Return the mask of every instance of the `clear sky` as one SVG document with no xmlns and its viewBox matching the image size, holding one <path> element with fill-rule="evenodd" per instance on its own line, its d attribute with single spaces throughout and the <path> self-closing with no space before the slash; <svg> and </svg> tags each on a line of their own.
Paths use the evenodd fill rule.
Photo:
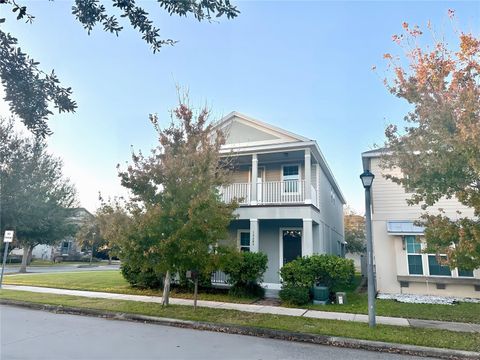
<svg viewBox="0 0 480 360">
<path fill-rule="evenodd" d="M 49 123 L 54 133 L 48 140 L 51 151 L 65 159 L 65 172 L 77 186 L 81 205 L 93 212 L 97 206 L 98 190 L 105 196 L 124 194 L 117 176 L 116 165 L 130 160 L 131 147 L 147 151 L 156 144 L 156 137 L 147 117 L 149 113 L 158 113 L 162 124 L 169 124 L 169 111 L 176 103 L 176 84 L 188 87 L 193 105 L 201 106 L 206 103 L 212 108 L 216 120 L 234 110 L 316 140 L 325 156 L 350 206 L 363 213 L 363 189 L 358 177 L 362 170 L 360 153 L 384 142 L 384 129 L 389 122 L 400 123 L 408 108 L 406 104 L 389 94 L 382 83 L 384 62 L 382 57 L 385 52 L 399 53 L 399 48 L 391 41 L 391 36 L 401 32 L 402 21 L 426 27 L 428 19 L 441 32 L 452 32 L 446 10 L 454 8 L 462 30 L 480 32 L 480 2 L 412 2 L 234 1 L 241 11 L 239 18 L 211 23 L 200 23 L 192 18 L 169 17 L 152 1 L 139 3 L 151 11 L 162 35 L 180 41 L 173 47 L 166 48 L 154 55 L 136 31 L 125 25 L 118 38 L 97 28 L 89 36 L 71 14 L 72 1 L 56 1 L 21 1 L 36 18 L 33 24 L 16 21 L 11 14 L 2 14 L 8 21 L 0 26 L 18 38 L 21 47 L 36 59 L 44 70 L 55 69 L 64 86 L 72 86 L 79 108 L 75 114 L 54 116 Z M 7 115 L 6 104 L 0 99 L 0 114 Z M 381 70 L 376 73 L 371 70 L 373 64 Z"/>
</svg>

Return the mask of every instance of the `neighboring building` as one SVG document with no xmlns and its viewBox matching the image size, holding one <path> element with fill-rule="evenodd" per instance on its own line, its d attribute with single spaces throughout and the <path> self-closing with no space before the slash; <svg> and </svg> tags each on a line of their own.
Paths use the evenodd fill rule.
<svg viewBox="0 0 480 360">
<path fill-rule="evenodd" d="M 76 240 L 75 236 L 69 236 L 60 241 L 55 245 L 46 245 L 42 244 L 35 246 L 32 252 L 32 258 L 35 259 L 54 260 L 60 258 L 64 260 L 80 260 L 83 254 L 79 245 Z M 67 221 L 74 226 L 79 227 L 85 222 L 93 220 L 93 215 L 84 208 L 75 208 L 71 210 L 71 215 Z M 20 256 L 23 255 L 23 248 L 12 250 L 11 254 Z"/>
<path fill-rule="evenodd" d="M 344 246 L 343 207 L 345 200 L 324 157 L 315 141 L 278 128 L 238 113 L 232 112 L 217 123 L 214 127 L 223 131 L 227 140 L 221 151 L 226 157 L 231 157 L 233 169 L 232 184 L 221 189 L 221 193 L 225 201 L 230 201 L 235 198 L 240 199 L 240 205 L 236 212 L 239 217 L 230 224 L 230 242 L 235 242 L 241 251 L 262 251 L 268 255 L 268 268 L 264 278 L 264 286 L 271 289 L 280 289 L 279 269 L 287 262 L 301 256 L 316 254 L 331 253 L 344 256 Z"/>
<path fill-rule="evenodd" d="M 438 263 L 435 254 L 427 254 L 422 252 L 425 246 L 422 227 L 415 226 L 414 222 L 420 219 L 421 214 L 425 212 L 420 205 L 409 206 L 406 201 L 410 196 L 402 187 L 382 176 L 387 171 L 380 167 L 382 149 L 364 152 L 362 156 L 364 170 L 369 169 L 375 176 L 372 188 L 372 226 L 377 288 L 378 292 L 394 294 L 398 293 L 480 298 L 480 269 L 473 271 L 467 271 L 459 269 L 450 270 L 447 266 L 443 266 Z M 453 219 L 467 216 L 474 217 L 473 209 L 464 206 L 453 198 L 451 199 L 442 199 L 428 210 L 432 214 L 438 213 L 438 209 L 445 211 L 445 215 Z M 401 175 L 400 169 L 388 172 L 395 175 Z M 457 211 L 461 212 L 460 216 Z"/>
</svg>

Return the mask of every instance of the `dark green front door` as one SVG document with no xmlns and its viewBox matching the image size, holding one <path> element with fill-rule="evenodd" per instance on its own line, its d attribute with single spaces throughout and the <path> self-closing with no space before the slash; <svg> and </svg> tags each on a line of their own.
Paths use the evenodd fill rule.
<svg viewBox="0 0 480 360">
<path fill-rule="evenodd" d="M 302 230 L 282 230 L 283 244 L 283 264 L 284 264 L 302 256 L 302 245 L 301 247 L 302 239 Z"/>
</svg>

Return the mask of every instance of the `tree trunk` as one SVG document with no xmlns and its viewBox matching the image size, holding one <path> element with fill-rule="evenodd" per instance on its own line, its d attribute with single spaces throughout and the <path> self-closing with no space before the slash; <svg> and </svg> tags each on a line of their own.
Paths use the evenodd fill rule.
<svg viewBox="0 0 480 360">
<path fill-rule="evenodd" d="M 112 263 L 112 257 L 109 252 L 108 257 L 108 265 L 111 265 Z"/>
<path fill-rule="evenodd" d="M 164 282 L 164 286 L 162 298 L 162 305 L 169 305 L 169 301 L 170 283 L 170 273 L 169 269 L 166 273 Z"/>
<path fill-rule="evenodd" d="M 90 259 L 90 263 L 89 261 L 90 265 L 91 267 L 92 265 L 93 254 L 94 248 L 92 244 Z"/>
<path fill-rule="evenodd" d="M 31 263 L 33 255 L 33 247 L 32 245 L 29 249 L 27 259 L 27 265 L 29 266 Z"/>
<path fill-rule="evenodd" d="M 195 277 L 194 288 L 194 310 L 196 310 L 197 306 L 198 290 L 198 276 Z"/>
<path fill-rule="evenodd" d="M 23 253 L 21 266 L 19 270 L 20 273 L 26 273 L 27 271 L 27 264 L 28 256 L 31 246 L 29 245 L 23 247 Z"/>
</svg>

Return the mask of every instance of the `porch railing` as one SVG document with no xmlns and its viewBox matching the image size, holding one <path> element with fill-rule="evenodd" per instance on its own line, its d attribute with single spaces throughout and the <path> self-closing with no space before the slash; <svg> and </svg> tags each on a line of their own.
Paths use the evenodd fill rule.
<svg viewBox="0 0 480 360">
<path fill-rule="evenodd" d="M 305 180 L 286 180 L 284 181 L 275 181 L 259 182 L 257 185 L 257 204 L 293 204 L 304 203 L 306 198 L 305 193 Z M 230 202 L 235 199 L 237 199 L 241 205 L 244 204 L 250 204 L 251 197 L 250 194 L 251 183 L 234 183 L 220 188 L 220 193 L 224 202 Z M 311 185 L 311 203 L 318 207 L 318 201 L 316 189 Z"/>
</svg>

